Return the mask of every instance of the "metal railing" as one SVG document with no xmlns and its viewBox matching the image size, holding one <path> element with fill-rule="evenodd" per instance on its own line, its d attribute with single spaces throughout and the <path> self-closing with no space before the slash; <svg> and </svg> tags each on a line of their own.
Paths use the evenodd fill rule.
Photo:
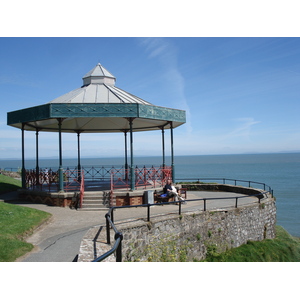
<svg viewBox="0 0 300 300">
<path fill-rule="evenodd" d="M 151 207 L 156 206 L 170 204 L 178 204 L 178 214 L 181 215 L 183 202 L 190 202 L 203 201 L 203 211 L 207 211 L 207 201 L 216 200 L 227 200 L 234 199 L 234 207 L 237 208 L 238 206 L 238 200 L 240 199 L 249 197 L 249 195 L 244 196 L 217 197 L 191 199 L 193 200 L 181 200 L 169 202 L 165 202 L 149 204 L 118 206 L 110 207 L 109 212 L 105 215 L 106 221 L 106 232 L 107 244 L 111 244 L 110 237 L 110 226 L 112 227 L 115 233 L 115 242 L 113 246 L 110 250 L 94 260 L 92 262 L 100 262 L 102 261 L 115 252 L 116 252 L 116 261 L 121 263 L 122 259 L 122 243 L 123 237 L 122 233 L 118 231 L 114 223 L 114 210 L 128 208 L 147 207 L 147 222 L 150 222 L 151 216 Z M 263 191 L 256 194 L 251 194 L 251 197 L 258 197 L 258 203 L 261 203 L 261 200 L 269 194 L 273 195 L 273 191 L 270 186 L 269 186 L 264 183 L 242 180 L 220 178 L 216 178 L 196 179 L 194 178 L 190 179 L 181 179 L 178 181 L 186 181 L 190 180 L 195 181 L 199 183 L 203 181 L 210 181 L 212 180 L 217 181 L 221 180 L 223 184 L 226 184 L 226 181 L 234 181 L 236 187 L 238 182 L 248 183 L 247 184 L 249 188 L 253 183 L 261 185 L 265 188 L 268 187 L 268 191 Z M 187 184 L 192 184 L 195 182 L 187 182 Z"/>
<path fill-rule="evenodd" d="M 92 180 L 90 181 L 101 180 L 99 181 L 109 180 L 111 172 L 114 171 L 118 172 L 124 167 L 120 166 L 111 166 L 106 165 L 102 166 L 82 166 L 83 171 L 84 169 L 86 180 Z"/>
<path fill-rule="evenodd" d="M 108 213 L 105 215 L 106 221 L 106 232 L 107 244 L 111 244 L 110 237 L 110 225 L 113 230 L 114 230 L 115 234 L 114 239 L 115 237 L 115 242 L 112 248 L 108 251 L 99 257 L 92 261 L 93 262 L 100 262 L 102 261 L 111 255 L 115 252 L 116 252 L 116 262 L 121 262 L 122 260 L 122 243 L 123 237 L 122 233 L 118 231 L 114 224 L 112 216 L 112 212 L 114 208 L 110 208 Z"/>
<path fill-rule="evenodd" d="M 134 170 L 134 178 L 135 176 L 134 184 L 136 188 L 140 187 L 147 188 L 152 188 L 161 187 L 165 184 L 167 179 L 171 178 L 172 169 L 170 166 L 158 167 L 151 166 L 150 168 L 145 166 L 141 167 L 136 166 Z M 125 168 L 121 168 L 113 168 L 110 170 L 111 190 L 123 188 L 130 189 L 131 185 L 130 176 L 130 170 Z"/>
<path fill-rule="evenodd" d="M 82 208 L 82 206 L 84 195 L 85 188 L 84 179 L 84 174 L 83 172 L 79 175 L 81 176 L 80 180 L 80 184 L 79 199 L 79 208 Z"/>
<path fill-rule="evenodd" d="M 181 178 L 177 179 L 177 182 L 188 182 L 189 184 L 194 183 L 206 183 L 204 182 L 211 183 L 216 183 L 221 182 L 221 184 L 235 183 L 233 184 L 237 187 L 237 183 L 247 183 L 247 187 L 253 187 L 253 184 L 261 186 L 263 190 L 266 190 L 267 187 L 270 193 L 271 193 L 272 190 L 270 186 L 269 186 L 264 183 L 262 183 L 254 181 L 244 180 L 237 179 L 219 178 L 201 178 L 197 177 L 199 178 Z"/>
<path fill-rule="evenodd" d="M 75 190 L 79 190 L 82 180 L 82 174 L 84 174 L 84 180 L 87 182 L 110 182 L 111 190 L 124 188 L 126 189 L 130 189 L 131 185 L 130 173 L 128 168 L 120 167 L 113 167 L 103 166 L 101 167 L 82 167 L 80 171 L 76 168 L 67 168 L 63 170 L 64 189 L 67 191 Z M 152 166 L 145 167 L 147 166 L 140 167 L 136 166 L 134 169 L 134 184 L 136 188 L 151 188 L 162 187 L 165 183 L 167 179 L 171 177 L 171 166 L 158 167 Z M 59 172 L 56 170 L 46 168 L 44 169 L 28 169 L 25 173 L 25 183 L 27 188 L 33 190 L 46 190 L 51 191 L 59 189 Z"/>
<path fill-rule="evenodd" d="M 58 171 L 53 171 L 52 169 L 40 170 L 37 173 L 35 169 L 26 170 L 25 175 L 25 183 L 27 188 L 31 190 L 39 190 L 57 191 L 59 188 L 59 178 Z M 84 184 L 84 170 L 72 169 L 67 168 L 63 173 L 64 189 L 66 192 L 73 191 L 79 191 L 83 189 L 82 184 Z"/>
</svg>

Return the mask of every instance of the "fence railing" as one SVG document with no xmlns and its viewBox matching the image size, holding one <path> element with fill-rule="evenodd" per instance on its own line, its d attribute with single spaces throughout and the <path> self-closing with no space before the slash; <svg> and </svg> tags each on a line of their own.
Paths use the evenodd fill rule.
<svg viewBox="0 0 300 300">
<path fill-rule="evenodd" d="M 230 199 L 234 201 L 234 207 L 237 208 L 238 206 L 238 200 L 240 199 L 249 197 L 249 195 L 244 195 L 242 196 L 216 197 L 209 197 L 187 200 L 188 199 L 169 202 L 164 202 L 149 204 L 151 203 L 138 205 L 117 206 L 111 207 L 105 217 L 106 219 L 106 232 L 107 244 L 111 244 L 110 237 L 110 226 L 112 227 L 115 233 L 115 242 L 113 246 L 110 250 L 94 260 L 92 262 L 100 262 L 102 261 L 112 254 L 116 252 L 116 261 L 121 263 L 122 259 L 122 243 L 123 237 L 122 233 L 118 231 L 114 223 L 114 210 L 129 208 L 143 207 L 147 208 L 147 222 L 150 222 L 151 216 L 151 207 L 163 205 L 168 204 L 178 204 L 178 214 L 181 215 L 183 202 L 196 202 L 203 201 L 203 211 L 207 211 L 207 202 L 214 200 L 230 200 Z M 221 180 L 224 185 L 227 182 L 234 182 L 236 187 L 238 182 L 247 183 L 249 188 L 254 183 L 264 187 L 264 188 L 268 187 L 268 191 L 263 190 L 263 191 L 253 194 L 251 194 L 251 197 L 258 197 L 258 203 L 261 203 L 261 199 L 266 198 L 269 193 L 273 198 L 273 191 L 270 186 L 266 185 L 265 183 L 261 183 L 252 181 L 241 180 L 220 178 L 192 179 L 179 179 L 178 181 L 183 181 L 188 183 L 189 180 L 193 182 L 199 183 L 203 181 L 217 181 Z"/>
<path fill-rule="evenodd" d="M 82 208 L 82 204 L 84 196 L 85 187 L 84 182 L 84 172 L 81 172 L 80 184 L 79 199 L 79 208 Z"/>
<path fill-rule="evenodd" d="M 121 262 L 122 260 L 122 243 L 123 237 L 122 233 L 118 231 L 113 221 L 112 214 L 112 212 L 114 208 L 110 208 L 108 213 L 105 215 L 106 221 L 106 232 L 107 244 L 111 244 L 110 237 L 110 227 L 114 230 L 115 234 L 115 242 L 112 248 L 108 251 L 99 257 L 92 261 L 95 262 L 100 262 L 102 261 L 111 255 L 116 252 L 116 262 Z"/>
<path fill-rule="evenodd" d="M 192 183 L 214 183 L 229 184 L 233 184 L 237 187 L 238 183 L 244 184 L 248 187 L 251 188 L 249 187 L 255 188 L 255 186 L 259 186 L 264 191 L 268 190 L 272 195 L 273 197 L 273 192 L 272 188 L 268 185 L 264 183 L 253 181 L 236 179 L 220 178 L 201 178 L 197 177 L 199 178 L 181 178 L 177 179 L 177 183 L 187 182 L 191 184 Z"/>
<path fill-rule="evenodd" d="M 85 182 L 99 182 L 103 181 L 110 182 L 111 191 L 115 189 L 130 189 L 131 185 L 131 181 L 129 169 L 122 167 L 111 167 L 104 166 L 100 167 L 84 167 L 80 170 L 76 169 L 66 168 L 63 172 L 64 189 L 67 191 L 79 190 L 80 186 L 83 181 L 83 173 Z M 167 179 L 172 177 L 171 176 L 172 171 L 170 166 L 158 167 L 150 166 L 152 167 L 140 167 L 136 166 L 134 170 L 134 184 L 136 188 L 152 188 L 162 187 L 165 183 Z M 59 188 L 59 173 L 60 172 L 45 168 L 47 169 L 40 169 L 37 173 L 36 169 L 26 170 L 25 179 L 26 187 L 33 190 L 48 190 L 49 192 Z"/>
<path fill-rule="evenodd" d="M 171 178 L 172 168 L 168 166 L 160 167 L 149 167 L 143 166 L 145 167 L 140 167 L 136 166 L 134 170 L 134 177 L 135 175 L 134 183 L 136 188 L 142 187 L 146 189 L 147 188 L 154 188 L 161 187 L 165 184 L 167 179 Z M 123 188 L 130 189 L 131 185 L 130 170 L 122 167 L 123 168 L 113 169 L 110 170 L 111 186 L 111 190 Z"/>
<path fill-rule="evenodd" d="M 113 170 L 119 170 L 123 168 L 122 166 L 99 166 L 88 166 L 86 167 L 82 167 L 83 172 L 84 170 L 86 180 L 94 181 L 97 180 L 108 180 L 110 179 L 110 175 Z"/>
<path fill-rule="evenodd" d="M 57 191 L 59 187 L 59 178 L 58 171 L 54 171 L 50 169 L 36 171 L 35 168 L 31 170 L 26 170 L 25 175 L 25 183 L 27 188 L 33 190 L 40 190 Z M 79 191 L 84 189 L 84 174 L 83 170 L 71 169 L 67 168 L 63 173 L 64 190 L 68 192 L 71 191 Z"/>
</svg>

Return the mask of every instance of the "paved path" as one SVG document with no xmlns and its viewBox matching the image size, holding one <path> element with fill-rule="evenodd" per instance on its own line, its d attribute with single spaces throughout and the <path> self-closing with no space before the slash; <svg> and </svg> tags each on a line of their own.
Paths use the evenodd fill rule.
<svg viewBox="0 0 300 300">
<path fill-rule="evenodd" d="M 16 200 L 17 196 L 15 192 L 3 195 L 0 195 L 0 200 L 10 203 L 37 209 L 51 213 L 52 217 L 49 222 L 39 229 L 31 236 L 27 238 L 27 242 L 32 243 L 35 247 L 31 252 L 18 259 L 18 261 L 29 262 L 69 262 L 76 261 L 81 241 L 86 232 L 92 227 L 105 224 L 105 217 L 106 211 L 83 211 L 66 208 L 57 207 L 34 203 L 25 202 Z M 147 218 L 147 208 L 128 208 L 126 209 L 117 209 L 114 213 L 115 221 L 125 221 L 129 219 Z M 222 192 L 204 192 L 188 192 L 188 200 L 195 199 L 217 197 L 217 198 L 242 196 L 241 194 Z M 207 210 L 235 207 L 235 199 L 226 200 L 213 200 L 207 201 Z M 178 213 L 178 205 L 167 205 L 151 207 L 151 215 L 160 214 Z M 203 210 L 203 201 L 195 201 L 182 205 L 182 212 L 197 210 Z M 253 197 L 239 198 L 239 205 L 243 205 L 255 202 L 257 202 L 257 198 Z"/>
</svg>

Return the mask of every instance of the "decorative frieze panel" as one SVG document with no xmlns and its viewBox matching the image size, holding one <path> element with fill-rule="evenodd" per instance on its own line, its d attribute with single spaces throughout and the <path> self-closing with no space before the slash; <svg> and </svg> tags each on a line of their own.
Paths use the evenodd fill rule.
<svg viewBox="0 0 300 300">
<path fill-rule="evenodd" d="M 43 105 L 24 109 L 11 112 L 8 112 L 7 117 L 7 125 L 12 125 L 18 123 L 23 123 L 41 120 L 48 119 L 50 116 L 49 105 L 45 104 L 47 105 Z"/>
<path fill-rule="evenodd" d="M 173 121 L 185 123 L 186 121 L 186 116 L 185 111 L 156 106 L 144 105 L 139 105 L 139 117 L 144 118 L 152 119 L 169 121 Z"/>
<path fill-rule="evenodd" d="M 137 104 L 119 104 L 115 103 L 109 104 L 95 104 L 89 103 L 91 104 L 51 104 L 51 116 L 54 117 L 68 118 L 81 117 L 137 117 Z"/>
</svg>

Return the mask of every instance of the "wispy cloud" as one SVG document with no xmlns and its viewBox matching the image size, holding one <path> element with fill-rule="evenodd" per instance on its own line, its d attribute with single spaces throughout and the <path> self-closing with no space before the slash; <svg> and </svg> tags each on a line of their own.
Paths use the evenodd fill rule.
<svg viewBox="0 0 300 300">
<path fill-rule="evenodd" d="M 189 105 L 185 95 L 185 78 L 178 65 L 178 51 L 177 47 L 173 44 L 171 40 L 166 38 L 156 37 L 158 38 L 144 38 L 140 39 L 140 43 L 142 47 L 144 47 L 145 51 L 148 55 L 148 59 L 158 59 L 161 65 L 163 66 L 165 74 L 165 79 L 171 87 L 172 93 L 177 94 L 177 101 L 174 101 L 174 108 L 182 109 L 186 111 L 187 117 L 187 121 L 186 126 L 188 134 L 192 132 L 191 121 L 191 115 Z"/>
<path fill-rule="evenodd" d="M 145 47 L 145 49 L 148 54 L 149 58 L 154 58 L 158 56 L 161 56 L 165 58 L 170 57 L 170 54 L 173 54 L 174 50 L 174 49 L 171 45 L 166 39 L 162 38 L 142 38 L 141 40 L 140 38 L 141 45 Z"/>
<path fill-rule="evenodd" d="M 222 140 L 226 140 L 232 138 L 249 138 L 251 134 L 251 130 L 253 126 L 259 123 L 261 123 L 261 121 L 255 121 L 255 119 L 251 117 L 246 117 L 248 118 L 238 118 L 233 120 L 238 123 L 237 127 L 233 130 L 227 134 L 222 137 Z"/>
</svg>

